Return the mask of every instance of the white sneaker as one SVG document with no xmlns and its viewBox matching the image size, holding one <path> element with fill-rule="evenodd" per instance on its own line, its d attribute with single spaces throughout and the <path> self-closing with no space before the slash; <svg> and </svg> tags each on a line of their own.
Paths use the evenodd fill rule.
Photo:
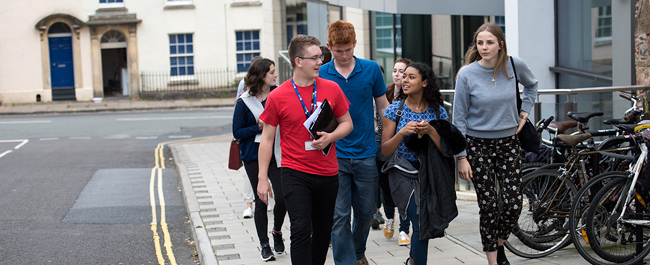
<svg viewBox="0 0 650 265">
<path fill-rule="evenodd" d="M 402 246 L 410 245 L 410 236 L 404 232 L 402 231 L 400 231 L 398 243 L 401 247 Z"/>
<path fill-rule="evenodd" d="M 251 208 L 247 208 L 243 213 L 243 218 L 252 218 L 253 216 L 253 209 Z"/>
</svg>

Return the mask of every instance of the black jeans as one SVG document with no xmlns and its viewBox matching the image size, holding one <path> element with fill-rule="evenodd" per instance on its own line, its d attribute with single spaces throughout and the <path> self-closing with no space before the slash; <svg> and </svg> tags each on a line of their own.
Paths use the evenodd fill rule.
<svg viewBox="0 0 650 265">
<path fill-rule="evenodd" d="M 246 171 L 255 195 L 255 200 L 254 219 L 258 237 L 260 244 L 263 245 L 269 243 L 268 230 L 268 226 L 267 205 L 258 197 L 257 193 L 259 166 L 258 161 L 255 160 L 244 164 L 245 169 Z M 282 227 L 287 210 L 284 199 L 281 180 L 281 172 L 280 168 L 276 167 L 276 163 L 273 157 L 269 166 L 268 177 L 272 185 L 273 193 L 274 193 L 275 205 L 273 210 L 274 218 L 274 222 L 273 227 L 275 231 L 280 231 Z"/>
<path fill-rule="evenodd" d="M 309 174 L 298 171 L 288 168 L 282 168 L 282 183 L 286 204 L 290 219 L 291 233 L 291 260 L 292 264 L 324 264 L 329 246 L 333 221 L 334 209 L 339 186 L 338 179 L 338 175 L 328 176 L 324 176 Z"/>
</svg>

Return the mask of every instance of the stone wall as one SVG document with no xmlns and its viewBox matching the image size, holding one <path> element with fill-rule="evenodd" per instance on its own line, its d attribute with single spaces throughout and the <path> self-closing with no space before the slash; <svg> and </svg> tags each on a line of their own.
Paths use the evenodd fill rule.
<svg viewBox="0 0 650 265">
<path fill-rule="evenodd" d="M 650 0 L 637 0 L 635 18 L 635 64 L 637 81 L 636 81 L 637 85 L 650 85 L 650 60 L 648 57 L 648 35 L 650 35 Z M 645 95 L 642 91 L 638 91 L 637 95 L 644 95 L 643 105 L 645 110 L 650 110 L 650 106 L 649 102 L 650 96 L 650 91 L 646 91 Z M 650 115 L 646 113 L 642 119 L 650 119 Z"/>
</svg>

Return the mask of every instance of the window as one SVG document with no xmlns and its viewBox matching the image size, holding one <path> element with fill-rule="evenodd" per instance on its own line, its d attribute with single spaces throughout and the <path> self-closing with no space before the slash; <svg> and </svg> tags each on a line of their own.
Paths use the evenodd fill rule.
<svg viewBox="0 0 650 265">
<path fill-rule="evenodd" d="M 505 36 L 505 16 L 495 16 L 494 19 L 495 20 L 494 23 L 498 25 L 501 29 Z"/>
<path fill-rule="evenodd" d="M 595 42 L 607 41 L 611 41 L 612 35 L 612 20 L 611 5 L 607 5 L 609 6 L 604 6 L 598 7 L 598 25 L 596 31 L 596 36 Z"/>
<path fill-rule="evenodd" d="M 376 12 L 375 18 L 376 24 L 376 35 L 377 49 L 382 52 L 393 53 L 393 45 L 395 38 L 397 41 L 397 46 L 398 54 L 401 54 L 401 17 L 399 14 L 395 15 L 395 35 L 393 32 L 393 14 L 380 12 Z"/>
<path fill-rule="evenodd" d="M 166 4 L 169 5 L 192 5 L 192 0 L 166 0 Z"/>
<path fill-rule="evenodd" d="M 169 35 L 170 45 L 170 54 L 171 76 L 177 76 L 194 75 L 193 48 L 193 34 L 173 34 Z"/>
<path fill-rule="evenodd" d="M 124 5 L 123 0 L 99 0 L 100 7 L 108 8 L 115 7 L 124 7 Z"/>
<path fill-rule="evenodd" d="M 236 34 L 237 66 L 237 72 L 246 72 L 253 58 L 260 55 L 260 50 L 259 31 L 237 31 Z"/>
</svg>

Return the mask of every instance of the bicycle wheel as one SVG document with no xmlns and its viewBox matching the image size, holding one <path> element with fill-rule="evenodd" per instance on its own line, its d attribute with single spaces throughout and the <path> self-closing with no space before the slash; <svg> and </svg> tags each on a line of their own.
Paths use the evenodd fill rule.
<svg viewBox="0 0 650 265">
<path fill-rule="evenodd" d="M 613 264 L 601 258 L 591 250 L 588 241 L 585 228 L 585 223 L 588 206 L 595 196 L 602 188 L 608 184 L 618 180 L 628 178 L 629 172 L 614 171 L 600 174 L 587 182 L 578 192 L 572 204 L 569 219 L 569 223 L 571 240 L 577 251 L 584 259 L 592 264 Z"/>
<path fill-rule="evenodd" d="M 602 188 L 596 195 L 590 205 L 585 219 L 586 227 L 586 234 L 592 250 L 601 258 L 607 261 L 619 264 L 636 264 L 642 260 L 650 251 L 650 244 L 647 244 L 650 237 L 650 229 L 638 225 L 623 223 L 619 223 L 618 220 L 624 206 L 628 191 L 632 183 L 630 178 L 620 178 L 615 181 Z M 650 210 L 638 197 L 634 196 L 626 206 L 627 208 L 622 219 L 635 220 L 647 220 L 650 214 Z"/>
<path fill-rule="evenodd" d="M 548 255 L 565 246 L 569 243 L 570 237 L 567 232 L 568 224 L 568 214 L 570 210 L 571 202 L 577 191 L 573 183 L 569 181 L 562 181 L 560 173 L 553 171 L 539 170 L 525 176 L 522 185 L 523 205 L 521 214 L 513 230 L 514 237 L 510 237 L 504 244 L 513 254 L 527 258 L 538 258 Z"/>
<path fill-rule="evenodd" d="M 612 152 L 618 154 L 632 156 L 636 153 L 636 149 L 635 136 L 614 136 L 616 137 L 611 137 L 603 141 L 596 149 L 596 150 L 600 151 L 616 149 L 624 149 L 624 150 Z M 631 161 L 624 160 L 616 158 L 608 157 L 604 156 L 600 154 L 595 154 L 596 160 L 598 164 L 599 172 L 595 173 L 600 173 L 612 171 L 623 171 L 627 170 L 629 166 Z"/>
</svg>

